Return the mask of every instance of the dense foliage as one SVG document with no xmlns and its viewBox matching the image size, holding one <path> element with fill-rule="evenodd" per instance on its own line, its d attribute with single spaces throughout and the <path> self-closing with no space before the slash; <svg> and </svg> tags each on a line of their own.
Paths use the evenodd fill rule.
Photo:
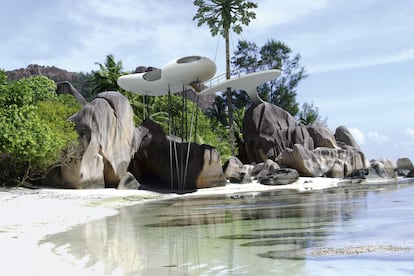
<svg viewBox="0 0 414 276">
<path fill-rule="evenodd" d="M 106 60 L 104 64 L 100 63 L 96 63 L 100 68 L 100 70 L 93 72 L 93 78 L 95 85 L 94 92 L 97 93 L 105 91 L 118 91 L 117 79 L 122 75 L 122 70 L 123 66 L 121 61 L 116 62 L 114 56 L 115 55 L 110 54 L 106 56 Z"/>
<path fill-rule="evenodd" d="M 77 135 L 71 122 L 65 120 L 80 108 L 73 97 L 66 95 L 59 96 L 55 94 L 56 86 L 54 82 L 45 77 L 39 76 L 9 82 L 4 72 L 0 70 L 0 183 L 18 185 L 29 179 L 42 176 L 50 166 L 60 161 L 61 153 L 75 143 Z"/>
<path fill-rule="evenodd" d="M 316 123 L 318 123 L 324 126 L 327 126 L 327 118 L 321 118 L 319 114 L 319 109 L 312 103 L 303 103 L 302 107 L 297 116 L 297 117 L 299 121 L 300 122 L 305 125 L 310 125 Z"/>
<path fill-rule="evenodd" d="M 197 11 L 193 19 L 197 21 L 198 26 L 205 24 L 207 24 L 213 37 L 219 34 L 225 39 L 226 73 L 226 79 L 230 79 L 231 75 L 230 52 L 230 30 L 239 35 L 242 31 L 242 25 L 249 26 L 250 21 L 256 18 L 255 8 L 257 8 L 257 4 L 253 2 L 245 0 L 214 0 L 210 1 L 196 0 L 192 3 L 197 7 Z M 233 118 L 233 113 L 232 92 L 231 88 L 227 88 L 226 92 L 227 114 L 228 119 L 229 137 L 232 155 L 235 156 L 236 152 L 235 143 L 235 138 Z"/>
<path fill-rule="evenodd" d="M 299 106 L 296 101 L 297 87 L 300 81 L 307 76 L 304 67 L 300 65 L 300 54 L 292 55 L 291 49 L 281 41 L 270 40 L 260 48 L 255 43 L 246 41 L 239 41 L 236 51 L 233 58 L 232 63 L 236 71 L 240 71 L 246 73 L 250 73 L 263 70 L 274 69 L 281 69 L 281 75 L 276 79 L 268 82 L 259 87 L 260 96 L 265 100 L 270 102 L 286 110 L 294 116 L 299 112 Z M 239 98 L 248 102 L 247 96 L 242 93 Z"/>
<path fill-rule="evenodd" d="M 117 79 L 122 73 L 122 61 L 116 61 L 113 55 L 107 55 L 105 64 L 97 63 L 101 69 L 93 74 L 100 77 L 95 79 L 95 87 L 109 87 L 119 91 L 128 98 L 133 109 L 134 113 L 134 120 L 136 125 L 140 125 L 144 119 L 149 117 L 163 128 L 166 133 L 170 133 L 189 141 L 193 141 L 210 145 L 214 147 L 218 150 L 223 161 L 227 160 L 231 155 L 228 130 L 225 125 L 213 118 L 209 118 L 193 101 L 183 99 L 183 97 L 174 95 L 168 101 L 168 96 L 151 97 L 129 92 L 124 90 L 117 85 Z"/>
<path fill-rule="evenodd" d="M 50 167 L 64 162 L 63 156 L 68 157 L 67 151 L 74 145 L 77 135 L 71 122 L 66 119 L 81 108 L 72 96 L 55 94 L 56 84 L 45 77 L 38 76 L 16 81 L 9 81 L 4 71 L 0 71 L 0 185 L 5 183 L 17 185 L 29 179 L 43 176 Z M 244 112 L 249 104 L 249 97 L 241 91 L 232 91 L 230 102 L 227 98 L 227 94 L 218 94 L 212 107 L 204 112 L 194 103 L 179 96 L 150 97 L 124 91 L 117 84 L 117 79 L 123 74 L 121 61 L 116 61 L 113 55 L 108 55 L 104 63 L 97 63 L 99 70 L 88 73 L 79 73 L 79 83 L 73 83 L 86 98 L 91 99 L 96 93 L 108 90 L 117 90 L 127 96 L 134 111 L 134 119 L 137 126 L 148 116 L 161 126 L 168 133 L 199 143 L 204 143 L 216 147 L 224 161 L 232 155 L 229 112 L 234 109 L 234 122 L 235 138 L 242 138 Z M 299 81 L 306 77 L 305 70 L 299 63 L 300 55 L 291 56 L 291 49 L 279 41 L 269 40 L 261 49 L 254 42 L 240 41 L 232 61 L 233 68 L 247 73 L 274 68 L 279 68 L 282 72 L 281 77 L 265 84 L 259 88 L 261 97 L 287 110 L 305 124 L 316 122 L 324 122 L 319 116 L 317 106 L 305 103 L 300 111 L 296 99 L 296 91 Z"/>
<path fill-rule="evenodd" d="M 168 96 L 156 97 L 153 104 L 153 114 L 166 113 L 166 116 L 162 122 L 158 122 L 166 132 L 183 138 L 188 141 L 192 141 L 201 144 L 207 144 L 213 146 L 218 150 L 223 161 L 228 159 L 231 155 L 230 146 L 228 136 L 228 132 L 222 124 L 218 123 L 213 120 L 208 118 L 196 104 L 188 100 L 183 99 L 183 97 L 172 95 L 169 101 Z M 168 112 L 172 116 L 168 120 Z"/>
<path fill-rule="evenodd" d="M 145 96 L 125 91 L 117 85 L 117 78 L 123 74 L 122 67 L 122 61 L 116 61 L 113 55 L 108 55 L 104 64 L 98 63 L 100 70 L 93 73 L 95 86 L 103 91 L 109 89 L 117 90 L 127 96 L 134 111 L 134 119 L 137 126 L 146 118 L 150 118 L 163 127 L 166 133 L 172 133 L 187 140 L 195 138 L 196 142 L 208 144 L 218 148 L 223 160 L 231 154 L 235 154 L 237 150 L 231 151 L 231 137 L 229 115 L 230 111 L 227 93 L 217 95 L 213 106 L 204 113 L 197 107 L 195 114 L 196 122 L 191 122 L 193 109 L 195 104 L 189 101 L 184 104 L 182 97 L 173 96 L 171 105 L 168 104 L 168 97 L 155 97 Z M 305 68 L 300 65 L 300 54 L 292 55 L 290 47 L 279 41 L 270 40 L 260 49 L 254 42 L 240 41 L 232 61 L 234 71 L 241 71 L 247 73 L 276 68 L 280 69 L 282 73 L 280 77 L 259 87 L 259 92 L 262 98 L 275 104 L 290 112 L 293 116 L 298 115 L 303 123 L 308 124 L 320 119 L 317 108 L 308 104 L 303 105 L 303 110 L 299 111 L 299 106 L 296 100 L 296 92 L 299 82 L 306 77 Z M 234 110 L 234 135 L 234 139 L 238 140 L 242 138 L 244 112 L 249 104 L 250 100 L 247 94 L 241 91 L 232 91 L 231 98 L 231 110 Z M 197 125 L 198 130 L 190 135 L 191 124 Z M 171 113 L 171 122 L 168 114 Z M 95 92 L 100 92 L 98 88 Z"/>
</svg>

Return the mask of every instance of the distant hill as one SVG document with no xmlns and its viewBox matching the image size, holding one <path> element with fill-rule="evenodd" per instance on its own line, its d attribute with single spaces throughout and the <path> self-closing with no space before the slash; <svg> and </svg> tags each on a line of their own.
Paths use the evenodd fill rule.
<svg viewBox="0 0 414 276">
<path fill-rule="evenodd" d="M 26 68 L 22 68 L 10 71 L 6 71 L 7 76 L 11 80 L 18 80 L 22 78 L 26 78 L 34 76 L 45 76 L 56 82 L 68 81 L 74 86 L 85 99 L 89 100 L 94 97 L 93 90 L 93 83 L 91 83 L 91 74 L 88 74 L 76 72 L 70 72 L 66 70 L 53 66 L 43 66 L 35 64 L 31 64 Z M 187 95 L 188 99 L 194 102 L 198 102 L 201 109 L 205 111 L 206 109 L 211 107 L 214 103 L 215 95 L 209 95 L 200 97 L 190 89 Z"/>
<path fill-rule="evenodd" d="M 17 70 L 6 71 L 7 76 L 11 80 L 18 80 L 22 78 L 26 78 L 34 76 L 45 76 L 58 83 L 63 81 L 67 81 L 71 83 L 86 99 L 90 99 L 93 95 L 93 84 L 91 81 L 91 75 L 89 72 L 88 74 L 77 72 L 70 72 L 66 70 L 53 66 L 43 66 L 35 64 L 31 64 L 25 68 L 15 69 Z"/>
<path fill-rule="evenodd" d="M 42 66 L 35 64 L 31 64 L 26 68 L 22 68 L 10 71 L 5 71 L 10 80 L 18 80 L 22 78 L 26 78 L 34 76 L 46 76 L 55 81 L 55 82 L 66 81 L 73 82 L 77 82 L 79 78 L 78 73 L 70 72 L 66 70 L 58 68 L 54 66 Z"/>
</svg>

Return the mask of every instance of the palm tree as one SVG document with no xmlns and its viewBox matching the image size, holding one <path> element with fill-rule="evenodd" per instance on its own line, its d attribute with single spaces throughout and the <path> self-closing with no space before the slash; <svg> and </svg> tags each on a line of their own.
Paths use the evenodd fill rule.
<svg viewBox="0 0 414 276">
<path fill-rule="evenodd" d="M 101 70 L 93 72 L 93 79 L 95 83 L 94 92 L 97 93 L 105 91 L 116 91 L 120 89 L 117 84 L 117 80 L 122 74 L 122 61 L 115 61 L 114 55 L 110 54 L 106 56 L 106 60 L 104 64 L 96 62 L 100 69 Z"/>
<path fill-rule="evenodd" d="M 242 25 L 248 25 L 251 19 L 255 19 L 256 15 L 251 9 L 257 8 L 257 4 L 246 0 L 214 0 L 208 1 L 200 0 L 196 0 L 192 3 L 199 8 L 193 19 L 198 21 L 198 26 L 205 24 L 209 26 L 212 36 L 219 34 L 225 39 L 226 61 L 226 79 L 230 79 L 230 65 L 229 34 L 230 30 L 234 31 L 237 35 L 242 32 Z M 235 142 L 233 120 L 232 92 L 231 88 L 227 88 L 226 94 L 227 94 L 228 119 L 230 142 L 232 155 L 235 155 Z"/>
</svg>

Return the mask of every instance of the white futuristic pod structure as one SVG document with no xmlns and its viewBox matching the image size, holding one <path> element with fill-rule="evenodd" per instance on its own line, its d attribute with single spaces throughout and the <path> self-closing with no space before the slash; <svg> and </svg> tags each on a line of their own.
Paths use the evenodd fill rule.
<svg viewBox="0 0 414 276">
<path fill-rule="evenodd" d="M 165 95 L 169 92 L 173 94 L 178 92 L 182 92 L 183 88 L 197 82 L 198 83 L 206 81 L 212 78 L 216 72 L 216 67 L 215 63 L 206 57 L 196 56 L 188 56 L 182 58 L 176 59 L 169 62 L 161 69 L 157 69 L 152 71 L 121 76 L 117 82 L 119 86 L 128 91 L 145 95 L 156 96 Z"/>
<path fill-rule="evenodd" d="M 194 89 L 193 84 L 197 85 L 201 83 L 208 87 L 198 92 L 201 95 L 207 95 L 225 91 L 228 88 L 246 91 L 249 96 L 254 103 L 259 103 L 264 102 L 257 93 L 257 87 L 261 84 L 275 79 L 281 74 L 280 70 L 274 69 L 246 74 L 220 82 L 214 85 L 211 80 L 216 72 L 216 67 L 215 63 L 206 57 L 196 56 L 188 56 L 173 60 L 165 64 L 163 68 L 148 72 L 125 75 L 120 77 L 117 82 L 119 86 L 128 91 L 145 95 L 156 96 L 178 93 L 183 91 L 183 89 Z"/>
<path fill-rule="evenodd" d="M 253 103 L 257 104 L 263 102 L 263 101 L 259 96 L 257 92 L 257 87 L 261 84 L 276 79 L 281 74 L 281 70 L 276 69 L 269 70 L 251 73 L 232 78 L 219 83 L 217 85 L 213 85 L 206 89 L 203 90 L 198 94 L 203 95 L 207 95 L 225 91 L 228 87 L 234 90 L 242 90 L 246 92 L 249 96 Z"/>
</svg>

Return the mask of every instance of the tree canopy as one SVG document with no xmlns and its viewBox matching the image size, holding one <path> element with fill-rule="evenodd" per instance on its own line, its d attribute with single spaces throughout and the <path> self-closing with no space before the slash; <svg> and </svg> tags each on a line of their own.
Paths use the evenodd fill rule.
<svg viewBox="0 0 414 276">
<path fill-rule="evenodd" d="M 228 31 L 231 30 L 238 34 L 242 33 L 242 25 L 248 25 L 252 19 L 256 19 L 256 14 L 251 9 L 257 8 L 257 4 L 246 0 L 214 0 L 210 1 L 196 0 L 192 3 L 199 8 L 193 19 L 198 21 L 198 26 L 205 24 L 209 26 L 212 36 L 219 34 L 225 38 L 228 34 Z"/>
<path fill-rule="evenodd" d="M 226 63 L 226 79 L 230 79 L 230 51 L 229 32 L 231 30 L 238 34 L 242 33 L 242 25 L 246 26 L 250 23 L 251 19 L 255 19 L 257 14 L 252 10 L 258 7 L 256 3 L 244 0 L 214 0 L 208 1 L 200 0 L 196 0 L 192 3 L 198 7 L 197 12 L 193 19 L 198 21 L 199 28 L 202 24 L 207 24 L 213 37 L 219 34 L 225 39 Z M 235 155 L 235 138 L 233 122 L 233 115 L 232 92 L 229 87 L 226 92 L 227 96 L 226 100 L 227 103 L 228 117 L 229 135 L 232 155 Z"/>
<path fill-rule="evenodd" d="M 0 184 L 19 185 L 28 179 L 43 176 L 48 168 L 53 165 L 59 163 L 63 151 L 76 143 L 77 136 L 72 123 L 66 119 L 75 112 L 80 108 L 73 96 L 65 95 L 58 96 L 55 92 L 56 86 L 54 82 L 43 76 L 38 76 L 11 82 L 6 77 L 4 71 L 0 71 Z"/>
<path fill-rule="evenodd" d="M 77 136 L 72 123 L 66 120 L 71 115 L 78 111 L 80 107 L 72 96 L 55 94 L 56 86 L 54 82 L 45 77 L 40 76 L 14 81 L 9 80 L 4 71 L 0 71 L 0 182 L 18 184 L 30 179 L 43 176 L 49 167 L 63 163 L 62 154 L 75 144 Z M 83 75 L 82 82 L 94 87 L 94 93 L 110 90 L 118 90 L 129 98 L 135 114 L 135 121 L 138 126 L 148 116 L 163 127 L 166 133 L 170 132 L 185 139 L 194 140 L 199 143 L 206 143 L 218 149 L 223 161 L 236 151 L 232 148 L 235 134 L 228 129 L 235 129 L 238 138 L 242 132 L 244 112 L 249 101 L 249 97 L 241 91 L 231 91 L 230 98 L 228 93 L 217 95 L 214 105 L 204 113 L 192 101 L 183 101 L 180 96 L 164 97 L 147 97 L 125 91 L 117 86 L 117 79 L 123 74 L 122 61 L 116 61 L 113 55 L 107 55 L 104 64 L 98 63 L 99 70 Z M 258 87 L 262 98 L 281 107 L 297 117 L 300 122 L 307 124 L 318 122 L 327 123 L 319 117 L 318 108 L 311 104 L 305 103 L 300 111 L 296 99 L 296 93 L 299 82 L 307 76 L 304 67 L 300 65 L 300 54 L 293 55 L 291 49 L 284 43 L 272 39 L 260 48 L 253 42 L 240 40 L 232 60 L 234 69 L 250 73 L 258 71 L 277 68 L 282 71 L 281 76 Z M 198 125 L 197 132 L 191 133 L 190 123 Z M 233 1 L 212 1 L 216 5 Z M 231 127 L 233 115 L 232 110 L 234 110 L 235 125 Z M 209 5 L 202 1 L 195 1 L 195 3 Z M 218 29 L 214 29 L 214 34 L 219 34 Z M 241 4 L 247 1 L 235 1 Z M 209 12 L 208 8 L 200 11 Z M 183 108 L 187 115 L 183 116 Z M 183 124 L 186 128 L 179 128 Z"/>
<path fill-rule="evenodd" d="M 105 63 L 101 63 L 97 62 L 95 63 L 99 66 L 100 70 L 93 72 L 93 77 L 95 84 L 94 92 L 97 93 L 105 91 L 116 91 L 120 89 L 117 83 L 118 78 L 122 75 L 123 66 L 121 61 L 115 61 L 115 58 L 113 54 L 106 55 Z"/>
<path fill-rule="evenodd" d="M 274 69 L 281 69 L 281 75 L 276 79 L 263 84 L 259 89 L 259 93 L 262 98 L 286 110 L 294 116 L 299 112 L 299 106 L 296 101 L 297 89 L 299 82 L 303 79 L 307 77 L 305 67 L 300 65 L 300 54 L 292 55 L 292 50 L 283 42 L 270 39 L 260 49 L 254 42 L 244 41 L 239 41 L 238 45 L 232 60 L 232 64 L 235 69 L 249 73 L 263 70 Z M 246 96 L 240 95 L 247 100 Z"/>
<path fill-rule="evenodd" d="M 319 109 L 312 103 L 307 103 L 305 102 L 302 106 L 301 110 L 298 112 L 297 117 L 299 121 L 300 122 L 305 125 L 310 125 L 316 123 L 326 126 L 327 124 L 326 125 L 327 118 L 321 118 L 319 114 Z"/>
</svg>

